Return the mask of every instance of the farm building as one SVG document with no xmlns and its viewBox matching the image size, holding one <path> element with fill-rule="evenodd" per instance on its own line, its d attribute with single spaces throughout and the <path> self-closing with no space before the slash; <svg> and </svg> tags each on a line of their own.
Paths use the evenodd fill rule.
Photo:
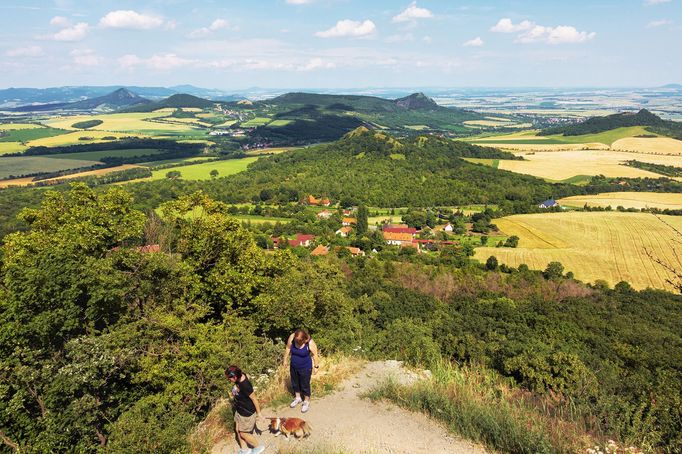
<svg viewBox="0 0 682 454">
<path fill-rule="evenodd" d="M 326 256 L 329 252 L 329 248 L 323 245 L 318 245 L 311 253 L 312 256 Z"/>
<path fill-rule="evenodd" d="M 352 229 L 350 226 L 345 226 L 335 231 L 336 235 L 343 237 L 346 237 L 351 233 Z"/>
<path fill-rule="evenodd" d="M 548 208 L 556 207 L 560 206 L 558 202 L 555 202 L 557 201 L 553 199 L 549 199 L 545 201 L 538 205 L 539 208 L 547 209 Z"/>
<path fill-rule="evenodd" d="M 357 219 L 352 217 L 344 217 L 342 220 L 342 225 L 345 226 L 349 226 L 357 224 Z"/>
<path fill-rule="evenodd" d="M 333 214 L 333 212 L 325 209 L 326 210 L 321 211 L 316 215 L 318 219 L 329 219 Z"/>
<path fill-rule="evenodd" d="M 405 244 L 411 244 L 414 236 L 410 233 L 400 233 L 388 232 L 384 230 L 383 233 L 384 240 L 390 245 L 397 245 L 401 246 Z"/>
</svg>

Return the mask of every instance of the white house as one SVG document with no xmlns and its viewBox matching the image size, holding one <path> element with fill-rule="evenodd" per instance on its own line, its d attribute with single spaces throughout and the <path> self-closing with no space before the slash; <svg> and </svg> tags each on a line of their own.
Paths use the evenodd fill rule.
<svg viewBox="0 0 682 454">
<path fill-rule="evenodd" d="M 538 205 L 539 208 L 547 209 L 548 208 L 556 207 L 561 206 L 553 199 L 549 199 L 545 201 Z"/>
</svg>

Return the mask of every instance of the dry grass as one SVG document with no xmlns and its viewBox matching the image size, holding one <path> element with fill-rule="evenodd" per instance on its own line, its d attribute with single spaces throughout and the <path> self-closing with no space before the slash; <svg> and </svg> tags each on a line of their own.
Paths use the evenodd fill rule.
<svg viewBox="0 0 682 454">
<path fill-rule="evenodd" d="M 509 151 L 527 151 L 550 152 L 569 151 L 592 150 L 608 150 L 610 146 L 600 143 L 595 143 L 559 144 L 536 144 L 504 143 L 491 142 L 487 143 L 483 143 L 480 145 L 491 146 Z M 531 139 L 529 136 L 527 139 Z"/>
<path fill-rule="evenodd" d="M 550 180 L 561 181 L 579 175 L 604 175 L 608 177 L 647 177 L 660 178 L 658 174 L 630 166 L 621 165 L 626 161 L 631 160 L 674 166 L 682 166 L 682 157 L 674 156 L 665 156 L 648 154 L 599 150 L 588 150 L 584 151 L 565 151 L 525 153 L 516 153 L 524 157 L 525 161 L 505 160 L 500 160 L 499 168 L 505 170 L 531 175 Z"/>
<path fill-rule="evenodd" d="M 30 123 L 7 123 L 3 124 L 0 124 L 0 130 L 6 130 L 4 131 L 13 130 L 17 130 L 32 129 L 41 128 L 42 126 L 36 124 Z"/>
<path fill-rule="evenodd" d="M 610 206 L 614 208 L 621 206 L 628 208 L 635 208 L 639 209 L 648 208 L 652 208 L 678 210 L 682 209 L 682 194 L 668 193 L 634 192 L 615 192 L 591 195 L 566 197 L 557 201 L 562 205 L 581 207 L 585 205 L 596 207 L 605 207 Z"/>
<path fill-rule="evenodd" d="M 631 137 L 618 140 L 613 143 L 611 148 L 614 150 L 625 151 L 632 151 L 649 154 L 658 154 L 682 156 L 682 140 L 678 140 L 671 138 L 660 137 L 652 138 L 643 138 Z"/>
<path fill-rule="evenodd" d="M 198 426 L 194 433 L 189 437 L 193 453 L 210 452 L 212 447 L 224 440 L 233 438 L 233 428 L 231 422 L 232 409 L 228 399 L 219 399 L 207 416 Z M 364 364 L 364 360 L 340 354 L 321 357 L 318 371 L 313 377 L 311 382 L 313 398 L 322 396 L 334 391 L 341 382 L 358 372 Z M 280 366 L 273 374 L 269 376 L 263 389 L 256 390 L 259 401 L 262 407 L 276 407 L 289 402 L 292 396 L 288 367 Z M 342 453 L 342 451 L 332 447 L 317 447 L 323 450 L 308 448 L 302 451 L 282 451 L 280 452 L 295 453 L 319 452 L 328 453 Z"/>
<path fill-rule="evenodd" d="M 477 248 L 475 257 L 483 262 L 490 256 L 496 256 L 500 263 L 517 266 L 523 263 L 534 269 L 544 269 L 550 261 L 562 262 L 566 271 L 573 271 L 577 279 L 589 282 L 604 280 L 611 285 L 624 280 L 637 289 L 649 287 L 673 290 L 666 280 L 671 276 L 648 256 L 647 251 L 674 269 L 682 269 L 682 257 L 676 257 L 671 247 L 676 238 L 673 228 L 682 230 L 682 218 L 673 216 L 657 216 L 643 213 L 597 212 L 572 212 L 518 215 L 495 220 L 495 224 L 507 235 L 517 235 L 520 239 L 519 248 Z"/>
<path fill-rule="evenodd" d="M 0 142 L 0 155 L 4 154 L 24 151 L 27 147 L 19 142 Z"/>
</svg>

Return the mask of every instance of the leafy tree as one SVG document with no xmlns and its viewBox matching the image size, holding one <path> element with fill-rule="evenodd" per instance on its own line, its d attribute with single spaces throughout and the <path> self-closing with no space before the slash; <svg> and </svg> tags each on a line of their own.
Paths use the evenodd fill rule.
<svg viewBox="0 0 682 454">
<path fill-rule="evenodd" d="M 516 248 L 518 245 L 519 241 L 519 237 L 515 235 L 513 235 L 508 238 L 507 239 L 504 244 L 504 247 Z"/>
<path fill-rule="evenodd" d="M 498 266 L 498 261 L 496 257 L 494 256 L 490 256 L 487 260 L 485 266 L 486 269 L 492 271 L 497 270 Z"/>
<path fill-rule="evenodd" d="M 563 276 L 564 266 L 559 262 L 554 261 L 549 263 L 543 273 L 544 277 L 549 280 L 555 280 L 560 278 Z"/>
<path fill-rule="evenodd" d="M 356 234 L 360 236 L 365 234 L 368 230 L 368 211 L 367 207 L 363 204 L 358 207 L 357 214 Z"/>
<path fill-rule="evenodd" d="M 213 179 L 217 178 L 219 174 L 219 171 L 216 169 L 212 169 L 210 172 L 210 177 Z"/>
<path fill-rule="evenodd" d="M 176 170 L 174 170 L 166 173 L 166 178 L 172 180 L 176 180 L 180 178 L 181 176 L 181 172 Z"/>
</svg>

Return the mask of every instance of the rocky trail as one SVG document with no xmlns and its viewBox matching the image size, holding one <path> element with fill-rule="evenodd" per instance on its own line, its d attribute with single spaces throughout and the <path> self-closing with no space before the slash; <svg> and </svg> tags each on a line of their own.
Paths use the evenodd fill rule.
<svg viewBox="0 0 682 454">
<path fill-rule="evenodd" d="M 314 396 L 308 413 L 301 415 L 300 406 L 294 409 L 287 407 L 263 409 L 263 416 L 300 417 L 306 420 L 312 428 L 311 436 L 301 440 L 292 439 L 288 441 L 282 436 L 276 437 L 268 432 L 265 423 L 258 423 L 263 433 L 258 437 L 266 447 L 265 453 L 290 452 L 299 448 L 305 452 L 314 452 L 319 449 L 323 452 L 376 453 L 486 453 L 482 447 L 455 437 L 447 432 L 446 428 L 424 415 L 408 411 L 386 402 L 373 402 L 361 396 L 390 377 L 400 383 L 408 383 L 419 379 L 418 375 L 402 368 L 401 363 L 393 361 L 368 362 L 362 370 L 342 383 L 338 391 L 317 400 Z M 222 441 L 213 448 L 212 454 L 236 453 L 237 443 L 231 439 Z"/>
</svg>

